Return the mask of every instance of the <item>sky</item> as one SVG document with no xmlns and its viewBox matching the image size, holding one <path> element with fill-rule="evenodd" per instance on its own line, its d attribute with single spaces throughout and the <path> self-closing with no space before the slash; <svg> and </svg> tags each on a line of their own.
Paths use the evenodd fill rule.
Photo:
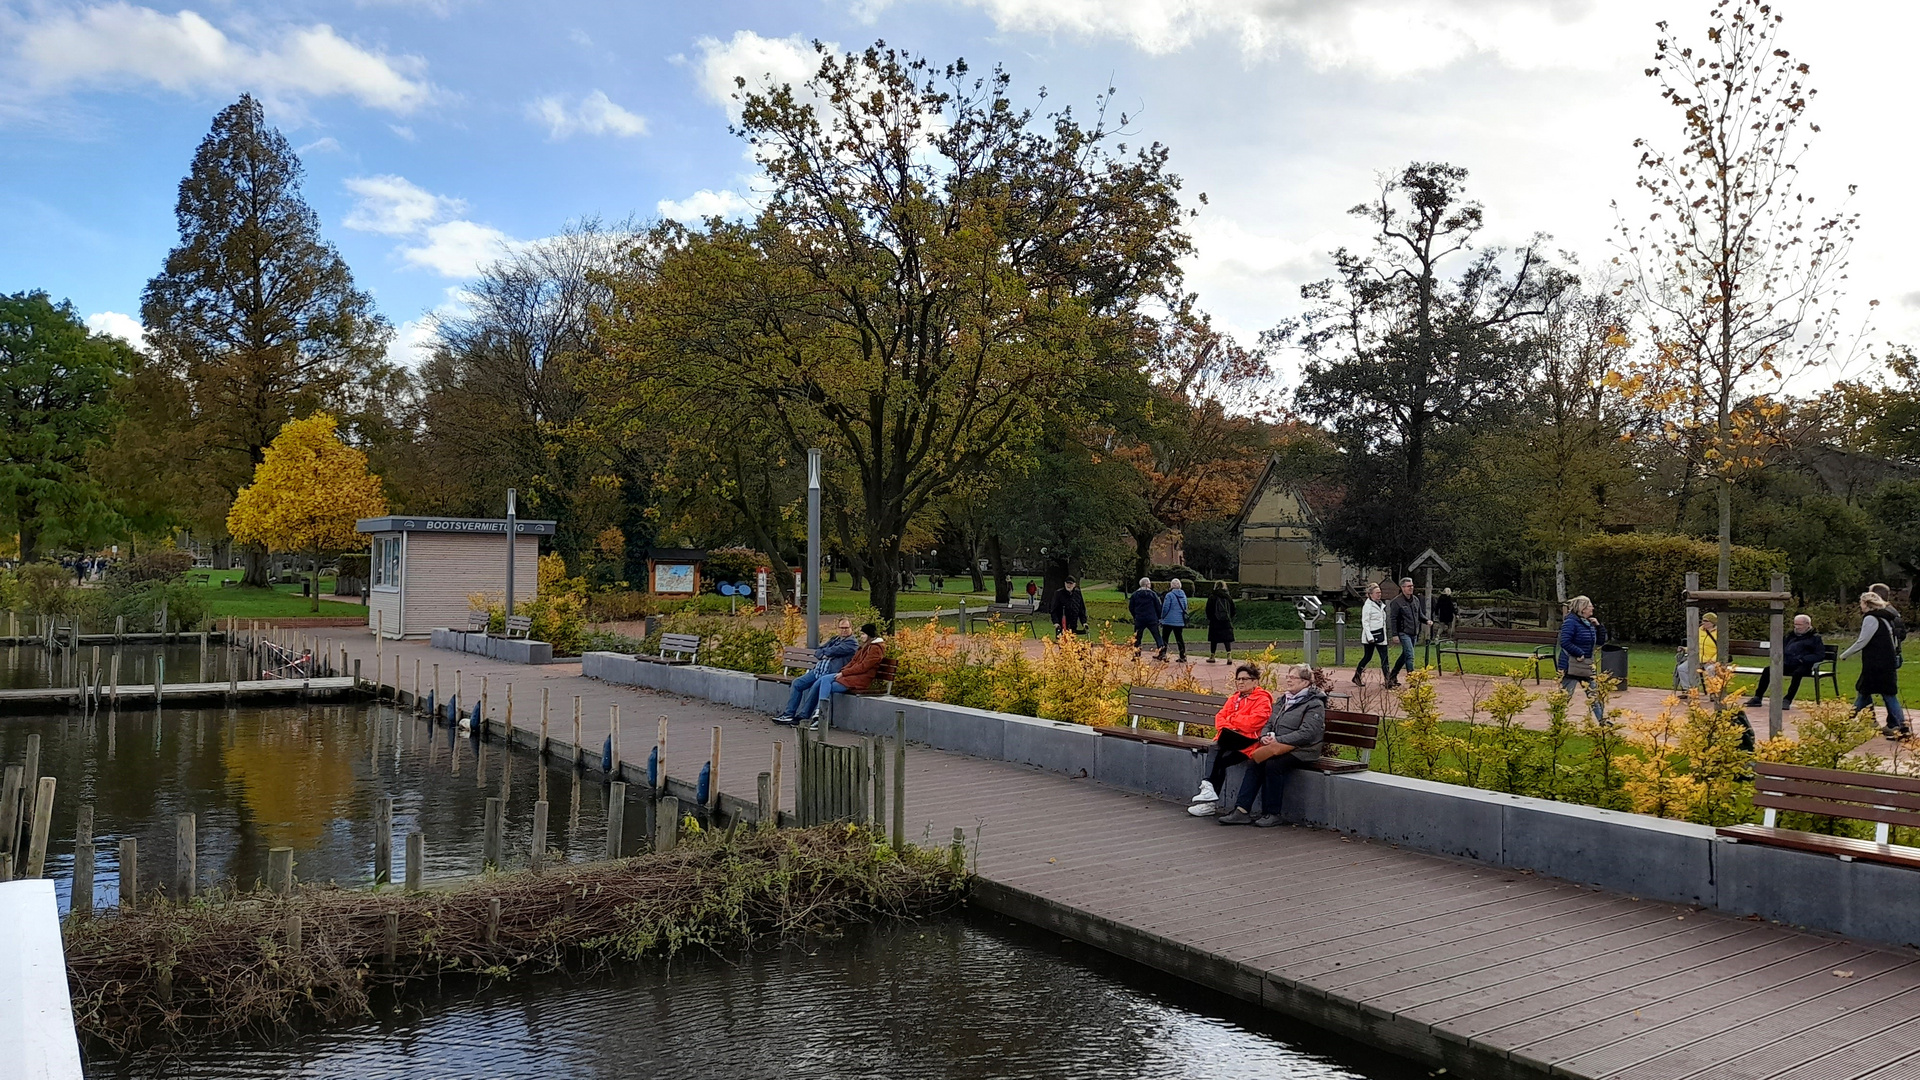
<svg viewBox="0 0 1920 1080">
<path fill-rule="evenodd" d="M 1483 244 L 1514 244 L 1542 232 L 1598 275 L 1616 253 L 1616 223 L 1645 215 L 1634 187 L 1637 136 L 1675 144 L 1677 122 L 1645 74 L 1662 19 L 1681 37 L 1702 39 L 1708 4 L 1627 0 L 830 0 L 503 4 L 469 0 L 285 0 L 268 6 L 213 0 L 194 7 L 0 0 L 0 293 L 39 289 L 72 302 L 95 328 L 137 340 L 139 293 L 178 236 L 172 214 L 177 186 L 214 114 L 245 91 L 258 97 L 305 162 L 305 195 L 356 277 L 396 328 L 395 358 L 413 360 L 436 311 L 454 310 L 476 267 L 582 218 L 646 220 L 749 212 L 756 169 L 729 125 L 733 77 L 802 81 L 814 39 L 856 49 L 879 39 L 930 58 L 1006 68 L 1016 97 L 1088 111 L 1110 85 L 1133 142 L 1162 141 L 1198 212 L 1187 281 L 1217 322 L 1246 341 L 1300 311 L 1299 287 L 1326 274 L 1330 249 L 1365 246 L 1367 232 L 1346 210 L 1374 192 L 1379 176 L 1416 161 L 1443 160 L 1470 169 L 1470 193 L 1487 207 Z M 1814 147 L 1803 163 L 1802 190 L 1859 211 L 1845 316 L 1866 344 L 1920 343 L 1920 220 L 1905 195 L 1920 162 L 1910 117 L 1909 47 L 1920 35 L 1920 5 L 1894 0 L 1782 0 L 1784 45 L 1812 66 Z M 1870 374 L 1875 363 L 1863 353 L 1843 375 Z M 1283 379 L 1299 358 L 1276 358 Z"/>
</svg>

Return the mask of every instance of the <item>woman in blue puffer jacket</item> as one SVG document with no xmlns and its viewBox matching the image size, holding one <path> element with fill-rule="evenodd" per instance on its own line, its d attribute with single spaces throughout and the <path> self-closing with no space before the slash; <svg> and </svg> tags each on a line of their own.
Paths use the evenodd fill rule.
<svg viewBox="0 0 1920 1080">
<path fill-rule="evenodd" d="M 1584 686 L 1589 704 L 1596 721 L 1605 722 L 1604 708 L 1600 697 L 1594 693 L 1593 687 L 1600 651 L 1606 640 L 1606 630 L 1594 617 L 1592 601 L 1584 595 L 1573 598 L 1568 605 L 1568 613 L 1563 621 L 1556 650 L 1555 665 L 1563 689 L 1571 696 L 1576 683 Z"/>
</svg>

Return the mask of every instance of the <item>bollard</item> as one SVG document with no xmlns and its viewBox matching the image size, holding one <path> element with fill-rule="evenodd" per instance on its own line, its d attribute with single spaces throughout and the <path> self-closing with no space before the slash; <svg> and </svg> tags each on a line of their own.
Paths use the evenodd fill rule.
<svg viewBox="0 0 1920 1080">
<path fill-rule="evenodd" d="M 656 816 L 656 832 L 654 848 L 656 853 L 670 851 L 677 847 L 680 814 L 678 798 L 671 796 L 665 796 L 658 801 Z"/>
<path fill-rule="evenodd" d="M 501 861 L 501 800 L 495 797 L 490 797 L 485 800 L 483 870 L 491 868 L 497 869 Z"/>
<path fill-rule="evenodd" d="M 608 799 L 606 847 L 606 857 L 611 860 L 622 856 L 624 824 L 624 805 L 627 785 L 623 782 L 615 781 L 610 786 Z"/>
<path fill-rule="evenodd" d="M 56 777 L 48 776 L 39 778 L 33 810 L 30 836 L 25 873 L 18 876 L 31 879 L 43 877 L 46 849 L 48 844 L 56 782 Z"/>
<path fill-rule="evenodd" d="M 196 816 L 190 812 L 176 816 L 176 851 L 175 892 L 180 899 L 189 899 L 194 896 L 197 884 L 196 859 Z"/>
<path fill-rule="evenodd" d="M 549 805 L 545 798 L 537 801 L 534 808 L 533 827 L 530 855 L 530 869 L 537 873 L 544 869 L 548 828 Z"/>
<path fill-rule="evenodd" d="M 391 880 L 392 840 L 394 801 L 393 796 L 383 796 L 378 799 L 376 807 L 374 860 L 374 873 L 373 880 L 375 885 L 389 884 Z"/>
<path fill-rule="evenodd" d="M 285 897 L 292 895 L 294 884 L 294 870 L 293 847 L 276 847 L 270 849 L 268 855 L 268 886 L 270 891 L 279 896 Z"/>
<path fill-rule="evenodd" d="M 1346 663 L 1346 635 L 1347 625 L 1345 608 L 1335 611 L 1335 650 L 1334 667 L 1343 668 Z"/>
<path fill-rule="evenodd" d="M 93 806 L 85 805 L 78 809 L 70 906 L 73 913 L 83 917 L 91 915 L 94 905 L 94 872 L 95 852 L 92 838 Z"/>
<path fill-rule="evenodd" d="M 118 889 L 118 905 L 122 911 L 133 910 L 136 905 L 138 892 L 138 870 L 137 839 L 129 837 L 121 840 L 119 844 Z"/>
<path fill-rule="evenodd" d="M 422 833 L 417 830 L 407 835 L 406 847 L 405 890 L 411 892 L 418 891 L 421 887 L 424 858 L 424 838 Z"/>
</svg>

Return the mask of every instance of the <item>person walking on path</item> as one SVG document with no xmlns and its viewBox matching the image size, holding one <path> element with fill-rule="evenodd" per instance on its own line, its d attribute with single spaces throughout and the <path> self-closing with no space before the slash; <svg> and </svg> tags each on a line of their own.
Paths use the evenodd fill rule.
<svg viewBox="0 0 1920 1080">
<path fill-rule="evenodd" d="M 1154 590 L 1150 579 L 1144 577 L 1139 580 L 1138 588 L 1129 596 L 1128 604 L 1135 631 L 1134 648 L 1141 650 L 1143 635 L 1149 635 L 1156 649 L 1164 650 L 1160 626 L 1161 601 Z"/>
<path fill-rule="evenodd" d="M 814 664 L 794 680 L 786 706 L 774 720 L 778 723 L 791 723 L 799 713 L 801 702 L 821 679 L 830 679 L 844 668 L 859 648 L 859 641 L 854 635 L 850 619 L 842 616 L 837 623 L 837 634 L 821 644 L 816 651 Z"/>
<path fill-rule="evenodd" d="M 1188 598 L 1182 587 L 1181 579 L 1173 578 L 1169 584 L 1169 590 L 1163 597 L 1160 618 L 1162 644 L 1156 659 L 1166 660 L 1168 644 L 1178 642 L 1178 662 L 1185 662 L 1187 658 L 1184 634 L 1188 611 Z"/>
<path fill-rule="evenodd" d="M 1230 662 L 1234 640 L 1233 620 L 1235 613 L 1235 606 L 1224 582 L 1216 581 L 1205 606 L 1205 615 L 1207 622 L 1209 653 L 1207 663 L 1215 663 L 1215 649 L 1224 646 Z"/>
<path fill-rule="evenodd" d="M 1451 636 L 1458 613 L 1457 603 L 1450 588 L 1445 588 L 1439 597 L 1434 599 L 1433 618 L 1437 636 Z"/>
<path fill-rule="evenodd" d="M 1234 692 L 1215 715 L 1216 738 L 1213 763 L 1207 778 L 1191 801 L 1189 813 L 1195 816 L 1210 816 L 1216 813 L 1219 798 L 1218 789 L 1224 785 L 1226 772 L 1233 765 L 1247 760 L 1246 751 L 1260 744 L 1260 733 L 1273 714 L 1273 697 L 1259 682 L 1261 672 L 1255 664 L 1243 663 L 1235 671 Z"/>
<path fill-rule="evenodd" d="M 1325 728 L 1326 694 L 1313 684 L 1314 670 L 1303 664 L 1292 667 L 1285 678 L 1284 694 L 1260 734 L 1259 745 L 1247 752 L 1249 764 L 1232 812 L 1216 819 L 1218 824 L 1272 827 L 1285 823 L 1280 815 L 1285 786 L 1292 770 L 1310 765 L 1321 756 Z M 1251 812 L 1256 797 L 1260 799 L 1261 815 L 1255 818 Z"/>
<path fill-rule="evenodd" d="M 1362 685 L 1364 673 L 1369 661 L 1377 655 L 1384 684 L 1391 684 L 1392 676 L 1389 672 L 1386 605 L 1382 601 L 1382 586 L 1377 582 L 1369 585 L 1366 598 L 1362 606 L 1361 622 L 1363 653 L 1351 679 L 1354 685 Z"/>
<path fill-rule="evenodd" d="M 1824 659 L 1826 646 L 1821 635 L 1814 631 L 1810 617 L 1804 614 L 1795 615 L 1792 631 L 1785 636 L 1782 654 L 1782 675 L 1791 679 L 1783 699 L 1783 709 L 1790 709 L 1804 679 L 1813 675 L 1818 664 Z M 1762 669 L 1758 684 L 1745 705 L 1751 709 L 1761 705 L 1770 685 L 1771 663 Z"/>
<path fill-rule="evenodd" d="M 1083 594 L 1078 589 L 1076 580 L 1068 577 L 1054 597 L 1051 613 L 1057 637 L 1085 632 L 1087 626 L 1087 613 Z"/>
<path fill-rule="evenodd" d="M 1389 673 L 1387 689 L 1398 689 L 1399 675 L 1403 669 L 1410 673 L 1415 669 L 1414 648 L 1423 626 L 1430 626 L 1422 599 L 1415 594 L 1413 578 L 1405 577 L 1400 580 L 1400 592 L 1388 605 L 1387 614 L 1388 634 L 1397 639 L 1401 647 L 1401 653 Z"/>
<path fill-rule="evenodd" d="M 1555 664 L 1562 689 L 1570 698 L 1576 685 L 1584 687 L 1586 697 L 1595 720 L 1602 723 L 1606 720 L 1601 695 L 1596 694 L 1594 689 L 1599 653 L 1607 638 L 1605 627 L 1595 619 L 1592 601 L 1584 595 L 1569 600 L 1568 611 L 1561 628 L 1556 651 Z"/>
<path fill-rule="evenodd" d="M 1027 580 L 1025 589 L 1028 599 L 1030 608 L 1035 606 L 1035 599 L 1037 591 L 1037 586 L 1034 580 L 1030 578 Z"/>
<path fill-rule="evenodd" d="M 1857 640 L 1838 655 L 1842 661 L 1858 653 L 1862 659 L 1862 669 L 1856 683 L 1855 711 L 1872 710 L 1872 696 L 1880 695 L 1886 708 L 1887 720 L 1883 730 L 1890 739 L 1912 734 L 1898 695 L 1897 644 L 1903 624 L 1898 612 L 1876 593 L 1870 591 L 1860 595 L 1859 603 L 1863 618 L 1861 631 Z"/>
</svg>

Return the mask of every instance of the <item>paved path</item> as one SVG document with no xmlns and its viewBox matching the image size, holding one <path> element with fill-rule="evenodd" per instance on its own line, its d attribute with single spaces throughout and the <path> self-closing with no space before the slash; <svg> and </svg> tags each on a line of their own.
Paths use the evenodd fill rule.
<svg viewBox="0 0 1920 1080">
<path fill-rule="evenodd" d="M 1474 1076 L 1543 1074 L 1649 1080 L 1920 1078 L 1920 955 L 1616 894 L 1303 828 L 1231 829 L 1190 817 L 1178 805 L 1016 765 L 915 748 L 908 755 L 909 836 L 944 844 L 958 825 L 977 841 L 977 865 L 987 901 L 1155 966 Z M 414 657 L 441 664 L 444 686 L 457 665 L 466 683 L 487 674 L 492 716 L 501 716 L 505 682 L 515 685 L 516 724 L 538 725 L 539 687 L 552 690 L 555 736 L 570 738 L 573 695 L 581 695 L 585 744 L 597 747 L 607 732 L 608 706 L 619 703 L 624 730 L 639 719 L 640 737 L 624 756 L 644 755 L 659 715 L 669 717 L 668 763 L 676 777 L 694 774 L 717 724 L 725 732 L 720 784 L 729 793 L 750 793 L 775 741 L 783 742 L 791 778 L 793 733 L 747 711 L 582 679 L 576 666 L 522 667 L 405 644 L 386 644 L 387 670 L 397 649 L 409 681 Z M 347 646 L 370 662 L 373 642 L 360 638 Z"/>
</svg>

